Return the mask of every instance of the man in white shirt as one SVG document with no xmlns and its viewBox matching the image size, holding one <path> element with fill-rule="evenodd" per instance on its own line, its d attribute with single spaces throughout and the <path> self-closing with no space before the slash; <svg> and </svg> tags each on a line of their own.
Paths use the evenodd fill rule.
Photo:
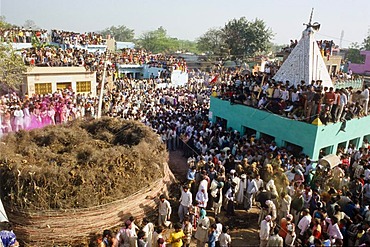
<svg viewBox="0 0 370 247">
<path fill-rule="evenodd" d="M 298 225 L 299 230 L 300 228 L 300 235 L 303 236 L 304 236 L 305 231 L 309 228 L 311 221 L 312 218 L 310 214 L 309 209 L 305 208 L 302 212 L 303 216 L 299 222 Z"/>
<path fill-rule="evenodd" d="M 146 218 L 144 218 L 143 221 L 143 226 L 142 230 L 145 234 L 144 239 L 147 244 L 146 246 L 148 247 L 152 247 L 152 239 L 154 230 L 154 226 L 153 223 L 149 222 L 150 221 Z"/>
<path fill-rule="evenodd" d="M 196 200 L 198 204 L 198 207 L 206 209 L 208 200 L 208 194 L 206 190 L 202 189 L 201 190 L 197 192 L 196 196 Z"/>
<path fill-rule="evenodd" d="M 179 201 L 180 203 L 178 213 L 180 220 L 180 222 L 183 222 L 184 217 L 189 214 L 189 208 L 192 204 L 192 195 L 187 185 L 186 185 L 182 187 L 181 192 L 181 196 Z"/>
<path fill-rule="evenodd" d="M 19 105 L 17 105 L 15 110 L 13 114 L 14 114 L 14 124 L 15 130 L 14 128 L 15 132 L 16 132 L 23 128 L 23 120 L 24 114 L 22 108 L 21 110 Z"/>
<path fill-rule="evenodd" d="M 280 205 L 278 215 L 278 219 L 280 220 L 285 217 L 286 217 L 286 215 L 290 214 L 290 207 L 292 199 L 291 198 L 284 190 L 280 195 Z"/>
<path fill-rule="evenodd" d="M 258 187 L 256 181 L 253 179 L 252 179 L 251 175 L 248 175 L 247 181 L 247 185 L 246 198 L 244 202 L 244 207 L 247 211 L 248 210 L 252 208 L 253 199 L 253 196 L 257 193 L 258 189 Z"/>
<path fill-rule="evenodd" d="M 168 220 L 170 220 L 170 216 L 172 212 L 172 209 L 169 201 L 165 199 L 165 195 L 161 195 L 158 207 L 159 214 L 158 219 L 158 225 L 161 226 L 163 225 L 167 227 L 172 223 Z"/>
<path fill-rule="evenodd" d="M 327 218 L 325 219 L 328 224 L 329 224 L 328 227 L 327 231 L 331 239 L 340 240 L 340 241 L 343 240 L 343 236 L 341 232 L 337 223 L 338 223 L 338 219 L 335 217 L 331 217 L 333 218 Z"/>
<path fill-rule="evenodd" d="M 341 120 L 343 112 L 344 109 L 348 102 L 347 96 L 344 92 L 344 90 L 340 90 L 339 103 L 336 114 L 336 118 L 335 120 L 336 122 Z"/>
<path fill-rule="evenodd" d="M 243 205 L 244 201 L 244 197 L 246 192 L 247 186 L 247 178 L 246 174 L 243 174 L 239 177 L 241 178 L 239 184 L 239 189 L 237 194 L 236 195 L 236 201 L 238 205 Z"/>
<path fill-rule="evenodd" d="M 260 247 L 266 247 L 269 239 L 271 228 L 271 216 L 269 215 L 267 215 L 264 220 L 263 219 L 260 225 L 260 231 L 259 235 L 260 239 Z"/>
<path fill-rule="evenodd" d="M 220 247 L 230 247 L 231 245 L 231 238 L 228 232 L 228 228 L 224 226 L 222 230 L 222 232 L 219 237 L 219 241 Z"/>
</svg>

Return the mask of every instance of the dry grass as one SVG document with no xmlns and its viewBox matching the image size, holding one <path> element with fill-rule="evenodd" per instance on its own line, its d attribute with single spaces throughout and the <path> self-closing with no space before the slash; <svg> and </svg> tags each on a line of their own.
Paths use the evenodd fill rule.
<svg viewBox="0 0 370 247">
<path fill-rule="evenodd" d="M 168 159 L 168 154 L 164 146 L 150 129 L 140 123 L 107 118 L 102 119 L 87 122 L 77 121 L 67 126 L 49 126 L 43 129 L 28 131 L 22 131 L 7 136 L 2 140 L 0 158 L 1 191 L 4 202 L 23 210 L 37 210 L 83 208 L 104 204 L 127 196 L 163 176 L 163 165 Z"/>
</svg>

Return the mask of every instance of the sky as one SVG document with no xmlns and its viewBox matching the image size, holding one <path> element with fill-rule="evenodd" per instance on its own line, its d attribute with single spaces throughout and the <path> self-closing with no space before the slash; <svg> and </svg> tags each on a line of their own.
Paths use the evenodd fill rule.
<svg viewBox="0 0 370 247">
<path fill-rule="evenodd" d="M 367 35 L 370 28 L 370 0 L 355 0 L 351 1 L 337 0 L 210 0 L 138 0 L 134 1 L 120 0 L 0 0 L 0 15 L 5 16 L 5 20 L 10 23 L 21 26 L 28 20 L 33 20 L 37 26 L 47 30 L 56 29 L 79 32 L 99 31 L 111 26 L 123 25 L 135 31 L 135 37 L 139 37 L 143 32 L 152 31 L 163 25 L 169 36 L 187 40 L 195 40 L 211 28 L 223 27 L 228 21 L 245 16 L 247 20 L 253 21 L 257 18 L 263 20 L 267 27 L 271 28 L 274 35 L 272 42 L 276 44 L 288 44 L 291 39 L 299 39 L 304 28 L 303 24 L 308 22 L 312 7 L 314 9 L 313 22 L 318 21 L 321 25 L 321 29 L 316 35 L 317 40 L 324 39 L 333 40 L 335 44 L 340 45 L 340 38 L 343 30 L 342 49 L 355 42 L 361 44 Z"/>
</svg>

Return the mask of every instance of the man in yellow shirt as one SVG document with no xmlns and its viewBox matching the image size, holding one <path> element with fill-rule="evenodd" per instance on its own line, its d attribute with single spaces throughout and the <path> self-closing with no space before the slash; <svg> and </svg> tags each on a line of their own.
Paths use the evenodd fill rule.
<svg viewBox="0 0 370 247">
<path fill-rule="evenodd" d="M 181 228 L 182 228 L 181 224 L 180 223 L 176 223 L 174 226 L 175 231 L 171 233 L 169 238 L 167 242 L 171 244 L 172 246 L 173 247 L 181 247 L 183 245 L 183 241 L 182 240 L 185 236 L 185 235 Z"/>
</svg>

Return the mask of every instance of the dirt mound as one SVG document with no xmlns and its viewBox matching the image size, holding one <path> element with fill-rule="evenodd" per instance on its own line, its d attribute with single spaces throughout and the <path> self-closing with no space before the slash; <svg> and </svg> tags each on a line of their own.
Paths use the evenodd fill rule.
<svg viewBox="0 0 370 247">
<path fill-rule="evenodd" d="M 95 206 L 111 202 L 128 196 L 163 176 L 163 165 L 168 159 L 168 153 L 156 134 L 142 124 L 136 122 L 107 118 L 87 122 L 79 121 L 74 122 L 69 125 L 49 126 L 43 129 L 28 131 L 21 131 L 7 136 L 2 140 L 0 158 L 0 174 L 1 180 L 0 187 L 4 203 L 25 210 L 37 210 L 83 208 Z"/>
</svg>

